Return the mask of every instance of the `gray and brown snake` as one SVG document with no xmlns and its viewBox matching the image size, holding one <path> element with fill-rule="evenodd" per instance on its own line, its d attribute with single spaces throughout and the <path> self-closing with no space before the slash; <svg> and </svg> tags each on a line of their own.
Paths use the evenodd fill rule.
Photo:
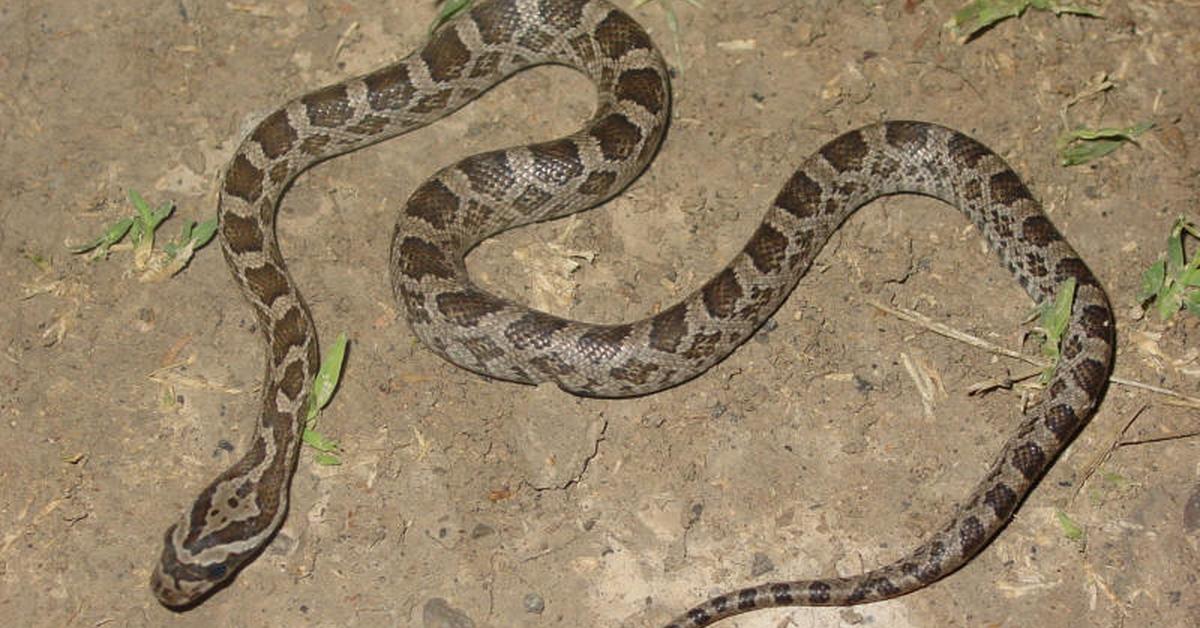
<svg viewBox="0 0 1200 628">
<path fill-rule="evenodd" d="M 316 162 L 393 137 L 446 116 L 511 74 L 534 65 L 557 62 L 578 69 L 595 83 L 599 101 L 594 114 L 578 132 L 560 139 L 471 156 L 434 174 L 415 191 L 400 214 L 391 246 L 391 283 L 413 330 L 431 350 L 459 366 L 490 377 L 524 383 L 552 382 L 574 394 L 601 397 L 641 396 L 688 381 L 725 358 L 778 309 L 832 233 L 858 207 L 885 194 L 910 193 L 932 196 L 956 206 L 971 220 L 1034 302 L 1047 303 L 1068 278 L 1078 286 L 1058 365 L 1041 401 L 1028 411 L 986 475 L 945 526 L 920 546 L 890 565 L 857 575 L 761 584 L 712 598 L 671 621 L 669 628 L 696 628 L 754 609 L 795 605 L 851 605 L 891 598 L 922 588 L 959 568 L 986 545 L 1094 411 L 1111 371 L 1115 344 L 1113 317 L 1105 292 L 1088 268 L 1057 231 L 1019 178 L 999 156 L 961 132 L 922 122 L 892 120 L 840 134 L 805 160 L 776 197 L 755 233 L 725 268 L 680 302 L 649 318 L 628 324 L 598 325 L 562 319 L 489 294 L 472 283 L 462 259 L 477 243 L 499 231 L 588 209 L 615 195 L 645 168 L 663 137 L 671 105 L 666 66 L 648 36 L 633 19 L 603 0 L 489 0 L 440 27 L 425 46 L 394 65 L 305 94 L 266 116 L 239 146 L 222 180 L 219 205 L 221 247 L 235 281 L 253 307 L 268 348 L 261 411 L 246 455 L 209 484 L 167 534 L 151 583 L 155 595 L 167 607 L 191 608 L 224 583 L 266 546 L 286 516 L 290 482 L 295 468 L 305 406 L 319 361 L 312 317 L 280 255 L 274 225 L 279 198 L 293 177 Z"/>
</svg>

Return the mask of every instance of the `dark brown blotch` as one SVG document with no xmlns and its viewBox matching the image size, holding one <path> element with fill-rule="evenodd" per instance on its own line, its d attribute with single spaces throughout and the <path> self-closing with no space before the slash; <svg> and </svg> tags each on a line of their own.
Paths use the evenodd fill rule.
<svg viewBox="0 0 1200 628">
<path fill-rule="evenodd" d="M 772 226 L 766 223 L 762 223 L 744 247 L 744 251 L 751 259 L 755 268 L 761 273 L 774 273 L 782 268 L 786 259 L 786 253 L 788 242 L 787 238 Z"/>
<path fill-rule="evenodd" d="M 821 148 L 819 152 L 834 169 L 838 171 L 854 170 L 861 167 L 864 159 L 869 151 L 860 131 L 855 130 L 846 133 L 834 139 Z"/>
<path fill-rule="evenodd" d="M 270 308 L 276 299 L 289 292 L 288 282 L 284 274 L 274 266 L 269 263 L 259 267 L 247 268 L 244 272 L 244 277 L 248 286 L 255 295 L 266 307 Z"/>
<path fill-rule="evenodd" d="M 354 110 L 349 98 L 346 86 L 342 84 L 336 84 L 311 92 L 300 99 L 305 108 L 307 117 L 311 125 L 316 127 L 331 128 L 340 127 L 353 116 Z"/>
<path fill-rule="evenodd" d="M 436 245 L 414 236 L 406 236 L 395 249 L 395 260 L 401 273 L 417 282 L 429 275 L 439 279 L 452 279 L 455 275 L 455 269 L 451 262 L 447 259 L 443 250 Z"/>
<path fill-rule="evenodd" d="M 611 161 L 622 161 L 633 155 L 637 150 L 642 138 L 642 134 L 639 128 L 630 121 L 624 115 L 612 113 L 597 121 L 589 130 L 590 135 L 598 142 L 605 158 Z"/>
<path fill-rule="evenodd" d="M 539 180 L 554 185 L 563 185 L 582 174 L 584 167 L 580 159 L 578 148 L 573 141 L 565 139 L 536 144 L 528 147 L 533 163 L 533 175 Z"/>
<path fill-rule="evenodd" d="M 1027 217 L 1022 224 L 1022 235 L 1025 240 L 1036 246 L 1042 247 L 1057 241 L 1062 240 L 1062 236 L 1058 232 L 1050 221 L 1043 215 L 1038 214 Z"/>
<path fill-rule="evenodd" d="M 1100 361 L 1089 358 L 1082 361 L 1072 370 L 1071 374 L 1076 384 L 1092 399 L 1098 399 L 1108 379 L 1109 371 Z"/>
<path fill-rule="evenodd" d="M 223 189 L 226 194 L 236 197 L 250 203 L 254 203 L 262 193 L 263 171 L 254 166 L 246 156 L 240 153 L 235 156 L 226 173 Z"/>
<path fill-rule="evenodd" d="M 407 107 L 415 91 L 406 66 L 399 63 L 374 72 L 364 77 L 363 81 L 367 88 L 367 101 L 372 110 L 379 111 L 390 111 L 399 110 Z"/>
<path fill-rule="evenodd" d="M 699 607 L 690 609 L 687 613 L 688 618 L 694 626 L 707 626 L 711 621 L 711 617 L 704 608 Z"/>
<path fill-rule="evenodd" d="M 743 611 L 753 609 L 757 607 L 757 601 L 758 597 L 756 588 L 746 588 L 737 592 L 738 604 L 738 608 Z"/>
<path fill-rule="evenodd" d="M 221 215 L 221 227 L 223 239 L 230 250 L 239 254 L 248 252 L 261 251 L 264 245 L 264 235 L 258 221 L 252 218 L 244 218 L 234 214 L 226 212 Z"/>
<path fill-rule="evenodd" d="M 802 170 L 798 170 L 788 181 L 774 200 L 774 204 L 796 217 L 802 219 L 814 216 L 819 213 L 822 196 L 822 187 Z"/>
<path fill-rule="evenodd" d="M 743 291 L 732 269 L 726 268 L 701 288 L 703 300 L 706 310 L 712 318 L 723 319 L 729 318 L 734 313 L 738 299 L 743 295 Z"/>
<path fill-rule="evenodd" d="M 984 528 L 976 516 L 968 516 L 961 521 L 959 527 L 959 537 L 964 555 L 969 555 L 979 548 L 985 539 Z"/>
<path fill-rule="evenodd" d="M 302 391 L 306 377 L 305 376 L 305 370 L 301 361 L 294 361 L 288 365 L 280 379 L 279 388 L 290 399 L 295 401 Z"/>
<path fill-rule="evenodd" d="M 622 351 L 621 343 L 628 337 L 633 327 L 627 324 L 602 326 L 581 335 L 577 342 L 578 350 L 585 358 L 594 363 L 601 363 L 613 361 Z"/>
<path fill-rule="evenodd" d="M 305 341 L 308 325 L 303 313 L 299 307 L 292 307 L 278 320 L 274 324 L 270 330 L 270 339 L 274 364 L 279 367 L 286 358 L 289 349 L 294 346 L 300 346 Z"/>
<path fill-rule="evenodd" d="M 632 101 L 656 115 L 665 107 L 667 88 L 663 78 L 658 71 L 648 68 L 626 70 L 618 76 L 615 92 L 618 99 Z"/>
<path fill-rule="evenodd" d="M 422 184 L 411 196 L 405 208 L 405 213 L 409 216 L 421 219 L 436 229 L 443 229 L 452 222 L 454 215 L 459 209 L 459 197 L 438 179 L 431 179 Z"/>
<path fill-rule="evenodd" d="M 1017 502 L 1017 495 L 1006 485 L 1001 483 L 994 486 L 986 492 L 984 503 L 990 507 L 997 518 L 1003 521 L 1007 521 L 1012 512 Z"/>
<path fill-rule="evenodd" d="M 617 59 L 634 50 L 652 49 L 652 43 L 645 31 L 629 16 L 617 10 L 613 10 L 595 29 L 595 37 L 604 55 L 613 59 Z"/>
<path fill-rule="evenodd" d="M 1060 442 L 1062 442 L 1071 437 L 1075 432 L 1078 426 L 1078 417 L 1071 406 L 1064 404 L 1060 404 L 1052 407 L 1047 410 L 1045 415 L 1044 422 L 1045 426 L 1051 431 Z"/>
<path fill-rule="evenodd" d="M 1014 449 L 1010 463 L 1028 480 L 1032 480 L 1038 476 L 1044 468 L 1046 460 L 1045 453 L 1037 443 L 1029 441 L 1020 444 Z"/>
<path fill-rule="evenodd" d="M 544 349 L 552 344 L 553 334 L 567 326 L 567 321 L 548 314 L 536 311 L 530 311 L 506 327 L 503 333 L 516 350 L 535 349 Z"/>
<path fill-rule="evenodd" d="M 1005 205 L 1011 205 L 1019 200 L 1032 199 L 1032 195 L 1015 172 L 1010 169 L 1006 169 L 992 175 L 989 181 L 992 201 Z"/>
<path fill-rule="evenodd" d="M 444 82 L 459 78 L 471 59 L 471 52 L 461 40 L 456 29 L 452 28 L 446 28 L 438 31 L 427 45 L 421 50 L 420 55 L 426 65 L 433 80 L 437 82 Z"/>
<path fill-rule="evenodd" d="M 770 585 L 769 590 L 773 600 L 776 605 L 790 605 L 794 600 L 790 586 L 784 583 L 777 583 Z"/>
<path fill-rule="evenodd" d="M 464 291 L 441 293 L 435 297 L 438 310 L 444 317 L 460 326 L 467 327 L 474 327 L 480 324 L 483 318 L 504 308 L 503 302 L 491 295 L 475 290 L 469 289 Z"/>
<path fill-rule="evenodd" d="M 501 198 L 509 192 L 516 181 L 505 151 L 500 150 L 479 154 L 462 160 L 456 167 L 468 178 L 471 188 L 475 191 L 493 198 Z"/>
<path fill-rule="evenodd" d="M 273 160 L 288 152 L 292 147 L 298 136 L 296 131 L 289 122 L 286 111 L 281 109 L 271 114 L 259 124 L 253 132 L 252 137 L 261 147 L 265 156 L 269 159 Z"/>
<path fill-rule="evenodd" d="M 823 604 L 829 602 L 831 598 L 831 592 L 832 588 L 829 584 L 822 581 L 813 581 L 808 584 L 807 591 L 807 598 L 814 603 Z"/>
<path fill-rule="evenodd" d="M 884 135 L 887 143 L 903 151 L 915 154 L 923 148 L 928 140 L 929 124 L 911 121 L 892 121 L 885 123 Z"/>
<path fill-rule="evenodd" d="M 649 343 L 652 349 L 667 353 L 674 353 L 678 348 L 687 333 L 686 315 L 687 309 L 685 303 L 679 303 L 657 315 L 650 321 Z"/>
<path fill-rule="evenodd" d="M 971 168 L 977 167 L 980 161 L 993 154 L 986 146 L 966 135 L 955 132 L 948 142 L 948 149 L 953 160 L 961 163 Z"/>
</svg>

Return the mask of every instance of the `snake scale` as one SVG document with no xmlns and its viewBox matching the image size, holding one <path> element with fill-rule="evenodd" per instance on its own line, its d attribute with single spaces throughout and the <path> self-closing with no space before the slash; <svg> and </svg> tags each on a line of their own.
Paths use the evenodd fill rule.
<svg viewBox="0 0 1200 628">
<path fill-rule="evenodd" d="M 561 139 L 475 155 L 443 169 L 419 186 L 401 212 L 390 248 L 392 285 L 414 333 L 433 351 L 461 367 L 495 378 L 526 383 L 551 382 L 579 396 L 620 397 L 652 393 L 695 377 L 731 353 L 780 307 L 832 233 L 858 207 L 885 194 L 912 193 L 941 198 L 966 214 L 1035 303 L 1046 303 L 1072 277 L 1078 286 L 1058 365 L 1040 403 L 1028 410 L 988 473 L 947 523 L 918 548 L 891 564 L 857 575 L 764 584 L 714 597 L 670 622 L 670 628 L 697 628 L 745 611 L 787 605 L 851 605 L 890 598 L 922 588 L 964 565 L 1006 524 L 1018 505 L 1094 411 L 1111 371 L 1115 339 L 1112 311 L 1097 279 L 1052 225 L 1021 180 L 999 156 L 965 134 L 930 123 L 887 121 L 844 133 L 806 159 L 775 198 L 754 234 L 727 266 L 682 301 L 643 321 L 612 325 L 585 324 L 538 312 L 480 290 L 468 277 L 463 256 L 482 239 L 514 226 L 560 217 L 599 204 L 624 188 L 651 160 L 664 134 L 670 109 L 669 73 L 649 37 L 633 19 L 603 0 L 489 0 L 438 28 L 424 47 L 393 65 L 301 96 L 265 117 L 239 146 L 221 182 L 219 241 L 235 281 L 254 308 L 267 348 L 261 412 L 246 455 L 206 487 L 178 523 L 169 528 L 151 587 L 164 606 L 185 610 L 203 600 L 264 549 L 285 518 L 306 403 L 318 364 L 318 346 L 312 317 L 283 261 L 273 228 L 280 196 L 294 177 L 314 163 L 415 129 L 450 113 L 517 70 L 544 63 L 564 64 L 584 72 L 596 85 L 599 105 L 581 130 Z"/>
</svg>

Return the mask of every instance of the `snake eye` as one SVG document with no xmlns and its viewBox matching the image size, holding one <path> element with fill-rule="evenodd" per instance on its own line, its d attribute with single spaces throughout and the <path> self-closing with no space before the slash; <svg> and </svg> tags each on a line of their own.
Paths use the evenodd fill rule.
<svg viewBox="0 0 1200 628">
<path fill-rule="evenodd" d="M 208 578 L 216 580 L 224 577 L 228 571 L 228 567 L 224 564 L 219 563 L 209 566 L 207 569 Z"/>
</svg>

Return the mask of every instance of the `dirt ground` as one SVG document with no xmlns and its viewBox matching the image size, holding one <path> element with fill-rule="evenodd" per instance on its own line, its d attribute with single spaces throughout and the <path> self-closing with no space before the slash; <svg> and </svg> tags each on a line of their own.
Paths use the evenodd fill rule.
<svg viewBox="0 0 1200 628">
<path fill-rule="evenodd" d="M 164 531 L 205 483 L 244 452 L 264 358 L 255 324 L 213 245 L 165 284 L 137 283 L 128 250 L 93 264 L 66 251 L 128 212 L 127 188 L 179 207 L 162 231 L 214 215 L 216 178 L 248 126 L 289 97 L 400 57 L 422 42 L 435 9 L 430 2 L 320 0 L 123 2 L 11 0 L 0 4 L 0 337 L 0 409 L 5 453 L 0 461 L 0 614 L 13 626 L 653 626 L 715 592 L 764 580 L 852 573 L 893 560 L 941 525 L 982 474 L 1019 418 L 1020 392 L 967 396 L 970 385 L 1025 373 L 1029 367 L 938 336 L 872 308 L 872 300 L 906 308 L 1006 347 L 1018 347 L 1031 304 L 957 212 L 932 200 L 900 196 L 868 205 L 841 229 L 773 321 L 728 360 L 686 386 L 625 401 L 583 400 L 549 389 L 487 381 L 439 360 L 410 335 L 385 276 L 393 213 L 426 175 L 466 154 L 567 133 L 591 112 L 592 88 L 569 69 L 525 72 L 453 117 L 417 133 L 326 163 L 302 176 L 282 203 L 279 237 L 326 342 L 344 330 L 353 341 L 342 387 L 323 419 L 323 431 L 343 443 L 342 466 L 323 468 L 302 452 L 289 519 L 271 546 L 226 589 L 187 614 L 165 611 L 146 586 Z M 960 0 L 673 3 L 680 25 L 674 37 L 662 6 L 620 0 L 654 35 L 675 69 L 673 129 L 655 163 L 625 194 L 600 210 L 504 235 L 479 247 L 469 263 L 485 285 L 558 314 L 602 322 L 631 320 L 665 308 L 716 272 L 753 230 L 762 211 L 801 158 L 840 132 L 883 118 L 919 118 L 961 128 L 1012 162 L 1109 291 L 1119 316 L 1119 376 L 1200 396 L 1199 323 L 1193 316 L 1167 324 L 1136 314 L 1141 270 L 1158 257 L 1176 215 L 1197 216 L 1200 187 L 1200 3 L 1180 0 L 1105 2 L 1103 21 L 1031 12 L 960 46 L 942 27 Z M 1200 413 L 1143 390 L 1113 385 L 1098 413 L 993 544 L 961 571 L 919 593 L 855 609 L 774 609 L 727 621 L 723 626 L 1186 626 L 1200 619 Z M 1141 141 L 1083 168 L 1059 167 L 1053 141 L 1066 127 L 1122 125 L 1155 122 Z M 941 382 L 927 412 L 907 364 Z M 1083 529 L 1071 539 L 1060 515 Z M 1103 75 L 1113 87 L 1091 93 Z"/>
</svg>

